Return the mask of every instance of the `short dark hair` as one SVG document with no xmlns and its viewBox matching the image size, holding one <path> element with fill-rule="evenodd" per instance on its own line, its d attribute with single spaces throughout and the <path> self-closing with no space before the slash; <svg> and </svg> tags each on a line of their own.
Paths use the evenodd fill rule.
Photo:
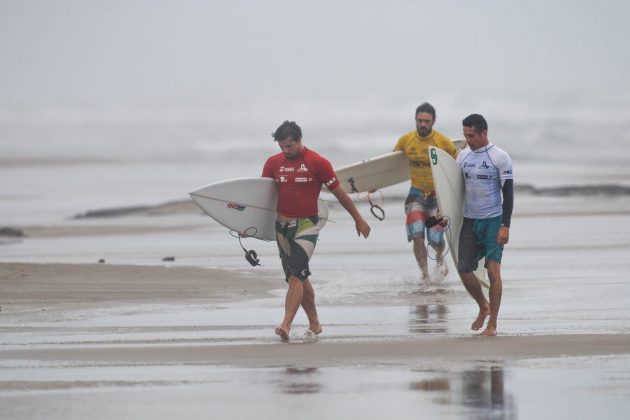
<svg viewBox="0 0 630 420">
<path fill-rule="evenodd" d="M 426 102 L 424 102 L 416 108 L 416 111 L 414 116 L 416 116 L 420 113 L 428 113 L 432 115 L 434 122 L 436 118 L 436 113 L 435 109 L 430 103 Z"/>
<path fill-rule="evenodd" d="M 280 141 L 285 139 L 290 138 L 297 142 L 300 142 L 302 137 L 302 133 L 301 129 L 296 122 L 287 120 L 282 123 L 276 130 L 272 135 L 275 141 Z"/>
<path fill-rule="evenodd" d="M 479 114 L 471 114 L 462 120 L 462 125 L 466 127 L 473 127 L 478 134 L 485 130 L 488 130 L 488 126 L 487 122 L 483 116 Z"/>
</svg>

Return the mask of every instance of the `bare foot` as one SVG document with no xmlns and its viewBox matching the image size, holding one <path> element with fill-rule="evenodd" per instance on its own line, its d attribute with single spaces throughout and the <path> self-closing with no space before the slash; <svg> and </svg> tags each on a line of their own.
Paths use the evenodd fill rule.
<svg viewBox="0 0 630 420">
<path fill-rule="evenodd" d="M 431 278 L 428 273 L 422 273 L 421 281 L 423 286 L 430 286 L 431 282 Z"/>
<path fill-rule="evenodd" d="M 305 332 L 304 338 L 307 340 L 317 340 L 318 338 L 318 337 L 317 333 L 316 333 L 309 328 Z"/>
<path fill-rule="evenodd" d="M 446 278 L 449 273 L 449 271 L 448 266 L 444 263 L 443 262 L 440 266 L 440 273 L 443 278 Z"/>
<path fill-rule="evenodd" d="M 289 341 L 289 333 L 287 329 L 286 329 L 282 326 L 277 326 L 275 329 L 275 334 L 279 336 L 280 336 L 281 340 L 284 341 Z"/>
<path fill-rule="evenodd" d="M 487 316 L 489 316 L 490 310 L 489 312 L 489 307 L 484 307 L 486 308 L 480 309 L 478 316 L 472 324 L 471 329 L 475 331 L 479 330 L 483 325 Z"/>
<path fill-rule="evenodd" d="M 316 335 L 317 335 L 321 334 L 323 330 L 321 326 L 322 325 L 318 323 L 314 326 L 310 326 L 309 329 L 312 332 Z"/>
<path fill-rule="evenodd" d="M 497 334 L 496 327 L 493 325 L 489 323 L 486 327 L 484 331 L 481 334 L 480 332 L 480 336 L 496 336 Z"/>
<path fill-rule="evenodd" d="M 447 266 L 446 264 L 442 262 L 442 263 L 435 266 L 434 273 L 434 278 L 436 283 L 441 283 L 447 276 L 449 271 Z"/>
</svg>

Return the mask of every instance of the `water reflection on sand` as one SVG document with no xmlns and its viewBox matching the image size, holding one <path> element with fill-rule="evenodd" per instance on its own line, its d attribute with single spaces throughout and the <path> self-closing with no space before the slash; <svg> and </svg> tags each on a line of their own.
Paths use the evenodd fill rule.
<svg viewBox="0 0 630 420">
<path fill-rule="evenodd" d="M 416 305 L 410 308 L 409 325 L 409 333 L 444 333 L 448 332 L 448 324 L 447 320 L 448 310 L 448 306 L 441 304 L 424 304 L 420 305 Z"/>
</svg>

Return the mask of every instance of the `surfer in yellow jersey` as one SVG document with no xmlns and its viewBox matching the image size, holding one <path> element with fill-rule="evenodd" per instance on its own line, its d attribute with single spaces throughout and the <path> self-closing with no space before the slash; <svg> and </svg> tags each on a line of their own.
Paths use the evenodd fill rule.
<svg viewBox="0 0 630 420">
<path fill-rule="evenodd" d="M 422 282 L 427 286 L 432 281 L 428 271 L 427 250 L 425 243 L 425 237 L 436 254 L 438 276 L 443 278 L 449 272 L 443 257 L 445 243 L 443 229 L 439 223 L 429 227 L 428 219 L 432 218 L 439 218 L 437 202 L 429 160 L 428 147 L 433 146 L 444 150 L 455 159 L 457 153 L 456 148 L 450 138 L 432 129 L 436 119 L 435 107 L 426 102 L 417 107 L 415 114 L 416 130 L 401 136 L 393 151 L 404 151 L 410 162 L 412 184 L 405 205 L 407 237 L 409 242 L 413 242 L 413 251 L 421 272 Z"/>
</svg>

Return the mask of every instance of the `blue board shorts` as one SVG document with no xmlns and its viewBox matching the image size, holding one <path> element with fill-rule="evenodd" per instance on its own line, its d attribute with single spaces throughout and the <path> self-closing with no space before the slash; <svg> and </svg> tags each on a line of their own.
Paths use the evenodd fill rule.
<svg viewBox="0 0 630 420">
<path fill-rule="evenodd" d="M 425 238 L 425 230 L 428 237 L 428 242 L 434 246 L 440 246 L 444 241 L 444 234 L 439 225 L 437 225 L 430 229 L 426 229 L 425 222 L 429 217 L 438 215 L 438 207 L 435 192 L 426 193 L 418 188 L 411 187 L 405 203 L 406 224 L 407 238 L 409 242 L 416 238 Z"/>
<path fill-rule="evenodd" d="M 294 276 L 303 281 L 307 279 L 311 274 L 309 270 L 309 262 L 314 250 L 317 240 L 319 232 L 319 216 L 315 216 L 307 218 L 298 218 L 287 221 L 276 221 L 276 236 L 280 257 L 285 275 L 285 281 L 288 282 L 289 276 Z"/>
<path fill-rule="evenodd" d="M 497 238 L 498 232 L 501 226 L 502 215 L 486 219 L 474 219 L 464 218 L 459 239 L 458 262 L 458 271 L 464 273 L 473 272 L 478 268 L 478 264 L 481 259 L 485 257 L 485 267 L 489 260 L 493 260 L 500 264 L 502 259 L 503 246 L 497 244 Z"/>
</svg>

